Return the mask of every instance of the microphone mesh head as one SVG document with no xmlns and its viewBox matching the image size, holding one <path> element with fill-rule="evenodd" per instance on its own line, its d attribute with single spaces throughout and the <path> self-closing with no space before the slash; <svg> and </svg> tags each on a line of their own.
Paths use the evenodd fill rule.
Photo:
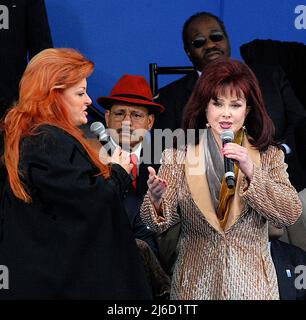
<svg viewBox="0 0 306 320">
<path fill-rule="evenodd" d="M 90 127 L 90 131 L 95 134 L 98 135 L 102 132 L 105 131 L 105 127 L 104 126 L 101 122 L 93 122 Z"/>
<path fill-rule="evenodd" d="M 108 140 L 108 134 L 104 126 L 101 122 L 93 122 L 90 127 L 90 131 L 98 137 L 99 141 L 104 141 L 104 142 Z"/>
<path fill-rule="evenodd" d="M 220 135 L 222 141 L 233 141 L 234 139 L 234 132 L 231 130 L 224 130 L 226 131 L 222 131 Z"/>
</svg>

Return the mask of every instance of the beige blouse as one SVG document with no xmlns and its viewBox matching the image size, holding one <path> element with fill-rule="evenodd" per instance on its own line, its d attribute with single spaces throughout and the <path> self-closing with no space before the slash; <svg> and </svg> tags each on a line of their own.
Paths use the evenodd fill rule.
<svg viewBox="0 0 306 320">
<path fill-rule="evenodd" d="M 232 202 L 228 220 L 224 230 L 221 227 L 212 203 L 206 177 L 203 156 L 203 140 L 199 145 L 188 147 L 187 152 L 169 149 L 164 151 L 161 165 L 158 176 L 168 181 L 168 187 L 163 197 L 162 206 L 165 221 L 160 222 L 147 194 L 141 208 L 141 215 L 144 222 L 156 231 L 163 231 L 181 220 L 181 233 L 179 241 L 179 253 L 174 270 L 171 288 L 171 299 L 236 299 L 279 299 L 279 294 L 275 269 L 268 249 L 268 235 L 267 220 L 279 226 L 286 226 L 294 223 L 302 212 L 302 206 L 296 191 L 289 181 L 282 151 L 272 146 L 265 152 L 260 154 L 249 145 L 247 139 L 242 142 L 248 149 L 254 164 L 254 174 L 249 184 L 241 171 L 239 171 L 234 198 Z M 176 211 L 179 205 L 181 214 Z"/>
</svg>

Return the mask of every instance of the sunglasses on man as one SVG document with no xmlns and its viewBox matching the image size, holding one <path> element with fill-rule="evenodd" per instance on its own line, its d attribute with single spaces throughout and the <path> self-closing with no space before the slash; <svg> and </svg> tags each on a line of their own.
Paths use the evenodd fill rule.
<svg viewBox="0 0 306 320">
<path fill-rule="evenodd" d="M 204 46 L 207 42 L 207 38 L 201 36 L 192 41 L 191 44 L 196 48 L 200 48 Z M 216 32 L 209 35 L 209 39 L 213 42 L 219 42 L 223 40 L 224 40 L 225 37 L 223 33 L 221 32 Z"/>
</svg>

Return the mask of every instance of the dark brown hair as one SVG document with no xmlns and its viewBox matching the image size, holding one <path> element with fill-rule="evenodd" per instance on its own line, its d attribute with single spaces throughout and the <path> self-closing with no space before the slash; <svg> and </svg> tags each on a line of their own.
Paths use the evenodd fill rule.
<svg viewBox="0 0 306 320">
<path fill-rule="evenodd" d="M 256 77 L 249 67 L 244 63 L 231 59 L 217 59 L 207 65 L 198 81 L 188 102 L 184 109 L 183 120 L 183 127 L 186 133 L 188 129 L 194 129 L 197 131 L 204 128 L 207 122 L 206 115 L 206 109 L 210 100 L 217 100 L 218 95 L 223 94 L 227 87 L 239 97 L 242 93 L 250 109 L 244 124 L 246 128 L 248 135 L 252 138 L 251 142 L 253 146 L 260 151 L 265 151 L 269 145 L 276 145 L 273 139 L 275 129 L 274 125 L 267 112 L 264 104 L 262 94 Z M 196 143 L 199 143 L 197 138 Z"/>
</svg>

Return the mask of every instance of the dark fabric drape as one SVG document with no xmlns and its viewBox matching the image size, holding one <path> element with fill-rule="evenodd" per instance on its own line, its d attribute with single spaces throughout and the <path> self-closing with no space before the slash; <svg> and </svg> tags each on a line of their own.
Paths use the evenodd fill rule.
<svg viewBox="0 0 306 320">
<path fill-rule="evenodd" d="M 283 68 L 292 87 L 295 93 L 306 110 L 306 89 L 305 91 L 306 77 L 305 73 L 306 67 L 306 45 L 302 43 L 271 40 L 261 40 L 257 39 L 242 45 L 240 48 L 241 55 L 247 64 L 262 64 L 279 65 Z"/>
</svg>

